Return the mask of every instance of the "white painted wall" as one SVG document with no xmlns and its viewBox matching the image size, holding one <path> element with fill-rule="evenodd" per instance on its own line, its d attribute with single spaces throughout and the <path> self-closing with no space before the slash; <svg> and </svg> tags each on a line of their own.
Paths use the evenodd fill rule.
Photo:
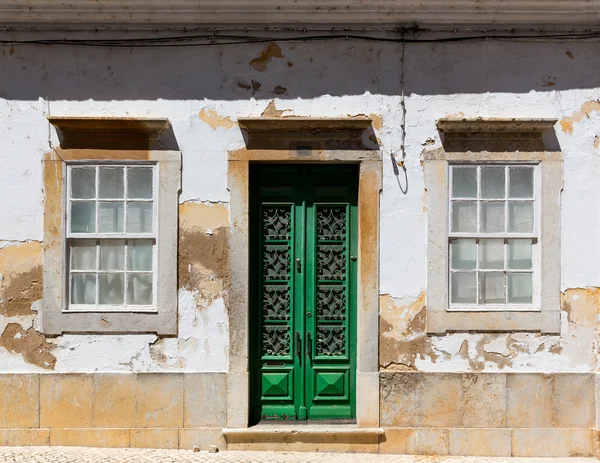
<svg viewBox="0 0 600 463">
<path fill-rule="evenodd" d="M 212 110 L 225 119 L 261 115 L 271 100 L 287 115 L 331 117 L 373 113 L 383 120 L 378 135 L 384 161 L 384 188 L 381 200 L 381 294 L 388 294 L 400 305 L 408 304 L 426 290 L 426 220 L 421 152 L 429 139 L 440 146 L 434 120 L 454 114 L 489 117 L 572 117 L 587 102 L 600 100 L 600 43 L 594 42 L 484 42 L 406 45 L 396 44 L 339 41 L 323 43 L 280 43 L 283 58 L 273 58 L 262 73 L 249 65 L 265 45 L 243 45 L 193 48 L 121 49 L 24 45 L 0 47 L 0 242 L 43 240 L 41 154 L 59 141 L 45 119 L 46 115 L 168 117 L 183 155 L 183 186 L 180 201 L 228 202 L 226 151 L 244 146 L 240 128 L 213 127 L 199 119 L 200 110 Z M 180 338 L 159 340 L 164 357 L 159 361 L 151 351 L 154 335 L 108 336 L 65 336 L 49 341 L 55 344 L 56 371 L 227 371 L 228 323 L 223 299 L 217 299 L 202 315 L 196 312 L 193 293 L 180 290 Z M 562 267 L 562 289 L 600 285 L 600 187 L 600 146 L 594 146 L 595 137 L 600 135 L 600 113 L 596 109 L 573 124 L 573 133 L 565 133 L 557 123 L 556 134 L 565 158 L 564 189 L 562 207 Z M 502 371 L 596 371 L 598 326 L 574 326 L 564 321 L 563 339 L 527 334 L 496 335 L 483 348 L 501 355 L 512 355 L 507 344 L 521 346 Z M 458 352 L 464 340 L 469 341 L 471 357 L 478 357 L 474 348 L 483 335 L 457 334 L 430 339 L 434 349 L 449 355 L 417 359 L 416 368 L 427 371 L 467 371 L 473 367 Z M 402 77 L 406 99 L 406 174 L 395 175 L 390 155 L 402 157 Z M 38 370 L 17 355 L 0 347 L 0 372 Z M 536 351 L 542 343 L 563 342 L 560 354 Z M 500 369 L 495 362 L 484 362 L 486 372 Z M 36 323 L 30 317 L 19 320 L 25 329 Z M 254 81 L 260 83 L 259 91 L 244 89 Z M 284 95 L 274 94 L 276 85 L 287 89 Z M 0 333 L 9 321 L 0 317 Z"/>
</svg>

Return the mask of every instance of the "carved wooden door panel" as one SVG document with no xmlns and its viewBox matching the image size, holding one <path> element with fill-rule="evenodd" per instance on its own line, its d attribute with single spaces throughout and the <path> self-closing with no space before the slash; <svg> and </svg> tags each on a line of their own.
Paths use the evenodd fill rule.
<svg viewBox="0 0 600 463">
<path fill-rule="evenodd" d="M 266 420 L 351 419 L 355 418 L 355 400 L 356 328 L 355 324 L 357 247 L 357 166 L 289 166 L 257 166 L 253 168 L 251 178 L 251 267 L 251 314 L 252 325 L 250 347 L 252 421 Z"/>
</svg>

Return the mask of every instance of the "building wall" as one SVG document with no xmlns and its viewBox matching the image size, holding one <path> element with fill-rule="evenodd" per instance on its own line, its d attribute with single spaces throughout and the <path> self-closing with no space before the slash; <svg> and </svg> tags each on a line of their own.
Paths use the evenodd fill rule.
<svg viewBox="0 0 600 463">
<path fill-rule="evenodd" d="M 382 397 L 395 398 L 406 380 L 427 391 L 430 380 L 463 394 L 471 374 L 492 380 L 507 398 L 498 422 L 483 421 L 488 428 L 503 428 L 502 440 L 522 438 L 509 433 L 523 424 L 510 418 L 511 407 L 526 407 L 532 400 L 506 391 L 540 387 L 556 398 L 566 372 L 580 385 L 593 409 L 598 356 L 600 279 L 599 190 L 597 180 L 600 170 L 600 46 L 597 42 L 505 41 L 417 44 L 336 41 L 315 43 L 299 42 L 180 48 L 96 48 L 25 45 L 0 47 L 0 140 L 0 164 L 0 386 L 13 392 L 0 395 L 0 428 L 55 428 L 46 412 L 72 388 L 90 391 L 119 379 L 128 383 L 133 398 L 151 381 L 167 381 L 164 391 L 181 390 L 181 401 L 175 404 L 182 420 L 159 425 L 171 430 L 170 438 L 145 440 L 149 444 L 188 445 L 178 429 L 185 429 L 185 386 L 196 373 L 224 398 L 229 344 L 227 301 L 229 198 L 227 187 L 227 151 L 245 146 L 236 118 L 261 115 L 328 117 L 370 115 L 385 164 L 381 200 L 380 361 Z M 161 339 L 154 335 L 65 335 L 50 339 L 41 334 L 43 209 L 42 154 L 60 143 L 46 116 L 166 117 L 171 121 L 173 143 L 183 154 L 182 189 L 180 198 L 179 305 L 179 336 Z M 560 336 L 535 333 L 456 333 L 439 336 L 426 336 L 426 199 L 421 152 L 441 146 L 435 119 L 456 116 L 556 118 L 555 137 L 565 158 L 561 229 L 562 317 Z M 382 401 L 381 425 L 398 429 L 432 427 L 428 420 L 406 421 L 425 400 L 448 400 L 419 395 L 407 411 L 395 406 L 401 399 Z M 462 394 L 450 419 L 437 424 L 446 430 L 442 441 L 450 448 L 450 429 L 480 427 L 464 417 L 465 398 Z M 11 421 L 6 410 L 23 402 L 16 391 L 33 391 L 30 405 L 40 413 L 31 421 Z M 138 428 L 143 427 L 142 406 L 115 428 L 127 429 L 127 440 L 116 441 L 132 445 Z M 572 428 L 561 414 L 574 412 L 556 411 L 524 428 Z M 586 433 L 584 454 L 590 452 L 596 412 L 577 423 Z M 221 428 L 220 410 L 189 426 Z M 91 399 L 84 428 L 96 426 L 96 394 Z M 79 418 L 56 427 L 79 427 Z M 48 436 L 55 443 L 69 442 L 68 438 Z M 406 171 L 395 166 L 404 155 Z M 428 452 L 413 446 L 406 451 Z"/>
</svg>

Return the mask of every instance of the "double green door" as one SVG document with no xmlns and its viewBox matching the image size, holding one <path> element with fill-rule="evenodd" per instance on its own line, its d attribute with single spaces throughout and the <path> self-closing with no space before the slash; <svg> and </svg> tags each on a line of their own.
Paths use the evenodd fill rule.
<svg viewBox="0 0 600 463">
<path fill-rule="evenodd" d="M 252 167 L 250 184 L 251 200 L 251 329 L 250 347 L 252 420 L 322 420 L 355 419 L 356 309 L 357 227 L 357 197 L 358 169 L 352 165 L 334 166 L 258 165 Z"/>
</svg>

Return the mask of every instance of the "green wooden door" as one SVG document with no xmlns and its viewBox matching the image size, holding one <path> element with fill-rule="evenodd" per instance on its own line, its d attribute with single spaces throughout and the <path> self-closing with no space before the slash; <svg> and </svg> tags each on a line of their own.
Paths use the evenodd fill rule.
<svg viewBox="0 0 600 463">
<path fill-rule="evenodd" d="M 355 419 L 356 311 L 357 199 L 358 170 L 356 166 L 283 166 L 261 165 L 251 166 L 251 253 L 251 314 L 252 326 L 250 339 L 251 371 L 251 397 L 252 421 L 266 420 Z"/>
</svg>

